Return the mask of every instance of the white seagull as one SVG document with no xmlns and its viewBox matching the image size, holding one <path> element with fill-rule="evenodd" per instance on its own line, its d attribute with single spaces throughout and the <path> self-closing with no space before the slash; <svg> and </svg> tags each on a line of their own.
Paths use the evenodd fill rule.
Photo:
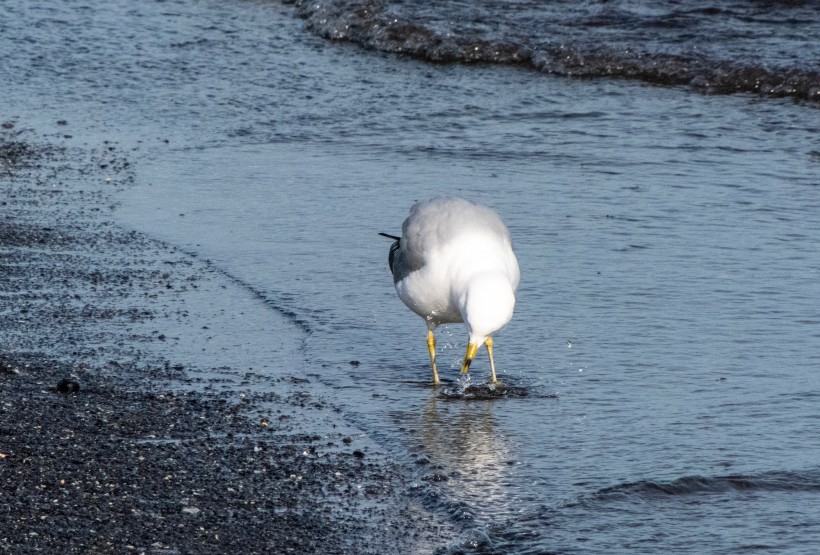
<svg viewBox="0 0 820 555">
<path fill-rule="evenodd" d="M 402 236 L 381 235 L 395 240 L 389 251 L 389 264 L 399 298 L 414 312 L 424 319 L 428 328 L 427 344 L 431 361 L 434 383 L 438 384 L 434 330 L 439 324 L 465 322 L 469 337 L 461 372 L 465 375 L 482 342 L 487 347 L 492 372 L 491 383 L 498 383 L 493 357 L 492 335 L 510 321 L 514 310 L 515 294 L 520 278 L 519 266 L 512 247 L 509 231 L 498 215 L 488 207 L 460 198 L 436 198 L 414 204 L 402 226 Z"/>
</svg>

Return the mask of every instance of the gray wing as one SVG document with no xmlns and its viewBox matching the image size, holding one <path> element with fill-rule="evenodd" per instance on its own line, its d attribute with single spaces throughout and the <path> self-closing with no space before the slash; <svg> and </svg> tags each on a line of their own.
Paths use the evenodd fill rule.
<svg viewBox="0 0 820 555">
<path fill-rule="evenodd" d="M 389 264 L 393 277 L 394 283 L 398 283 L 414 271 L 418 270 L 420 266 L 414 266 L 404 250 L 401 247 L 400 241 L 396 241 L 391 246 L 388 259 Z"/>
</svg>

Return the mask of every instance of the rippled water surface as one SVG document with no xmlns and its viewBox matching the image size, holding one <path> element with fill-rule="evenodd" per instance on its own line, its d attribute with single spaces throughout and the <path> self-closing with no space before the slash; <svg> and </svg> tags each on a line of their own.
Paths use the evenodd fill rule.
<svg viewBox="0 0 820 555">
<path fill-rule="evenodd" d="M 690 0 L 683 2 L 615 0 L 561 1 L 515 1 L 481 0 L 439 3 L 379 0 L 295 0 L 299 14 L 307 20 L 309 29 L 323 37 L 357 43 L 377 50 L 402 53 L 426 60 L 440 62 L 488 63 L 519 66 L 558 75 L 633 79 L 658 84 L 679 85 L 710 93 L 753 92 L 766 96 L 820 101 L 820 51 L 815 37 L 820 31 L 817 3 L 806 1 L 764 2 L 753 0 Z"/>
<path fill-rule="evenodd" d="M 69 141 L 112 139 L 134 148 L 138 184 L 119 198 L 122 223 L 174 243 L 213 264 L 259 294 L 272 318 L 289 319 L 305 338 L 299 357 L 282 363 L 323 383 L 349 416 L 407 466 L 414 496 L 459 523 L 464 537 L 445 551 L 485 553 L 612 552 L 815 552 L 820 543 L 820 442 L 817 435 L 820 355 L 820 112 L 813 105 L 755 95 L 705 96 L 692 87 L 661 88 L 630 80 L 575 80 L 508 65 L 434 64 L 325 39 L 303 7 L 261 2 L 180 2 L 112 3 L 96 6 L 7 4 L 2 43 L 7 52 L 4 118 L 39 127 L 66 118 Z M 512 394 L 494 400 L 468 400 L 451 393 L 467 337 L 459 325 L 438 330 L 443 390 L 431 389 L 423 323 L 396 299 L 387 265 L 389 242 L 376 232 L 397 233 L 411 203 L 438 194 L 462 195 L 492 205 L 508 223 L 523 272 L 515 317 L 496 338 L 497 365 Z M 805 73 L 814 54 L 800 45 L 806 7 L 796 7 L 793 38 L 770 35 L 772 64 L 788 52 Z M 613 50 L 626 38 L 602 4 L 568 3 L 585 21 L 600 18 L 617 38 L 600 43 Z M 695 26 L 717 24 L 697 1 L 679 17 Z M 725 51 L 736 66 L 748 62 L 740 40 Z M 484 381 L 490 369 L 481 355 L 472 366 L 473 382 Z M 448 15 L 428 7 L 415 23 L 427 25 Z M 474 18 L 461 23 L 471 29 L 491 24 Z M 481 3 L 490 19 L 502 6 Z M 754 10 L 755 2 L 736 2 L 737 10 Z"/>
</svg>

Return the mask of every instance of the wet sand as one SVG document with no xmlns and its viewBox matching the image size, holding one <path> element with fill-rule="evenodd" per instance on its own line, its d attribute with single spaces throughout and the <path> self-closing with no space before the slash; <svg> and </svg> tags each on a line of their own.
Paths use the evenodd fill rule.
<svg viewBox="0 0 820 555">
<path fill-rule="evenodd" d="M 414 500 L 404 471 L 382 450 L 346 422 L 336 408 L 303 376 L 286 370 L 278 375 L 225 365 L 210 367 L 207 353 L 195 368 L 179 363 L 174 349 L 218 335 L 221 321 L 190 299 L 231 294 L 232 282 L 209 265 L 163 243 L 120 228 L 110 221 L 112 192 L 132 181 L 130 156 L 113 143 L 76 147 L 59 121 L 47 137 L 21 128 L 20 122 L 7 122 L 0 134 L 0 460 L 0 552 L 19 553 L 425 553 L 447 545 L 454 535 L 451 525 L 436 520 Z"/>
</svg>

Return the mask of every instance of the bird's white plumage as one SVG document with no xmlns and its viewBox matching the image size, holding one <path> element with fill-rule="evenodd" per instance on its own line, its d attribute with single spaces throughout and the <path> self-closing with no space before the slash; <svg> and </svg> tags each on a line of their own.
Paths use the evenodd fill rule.
<svg viewBox="0 0 820 555">
<path fill-rule="evenodd" d="M 511 320 L 515 301 L 515 291 L 519 282 L 519 267 L 513 251 L 508 229 L 494 211 L 482 205 L 461 198 L 437 198 L 414 204 L 403 226 L 399 249 L 392 268 L 399 297 L 412 310 L 426 321 L 430 330 L 443 323 L 465 322 L 472 343 L 480 344 Z"/>
</svg>

